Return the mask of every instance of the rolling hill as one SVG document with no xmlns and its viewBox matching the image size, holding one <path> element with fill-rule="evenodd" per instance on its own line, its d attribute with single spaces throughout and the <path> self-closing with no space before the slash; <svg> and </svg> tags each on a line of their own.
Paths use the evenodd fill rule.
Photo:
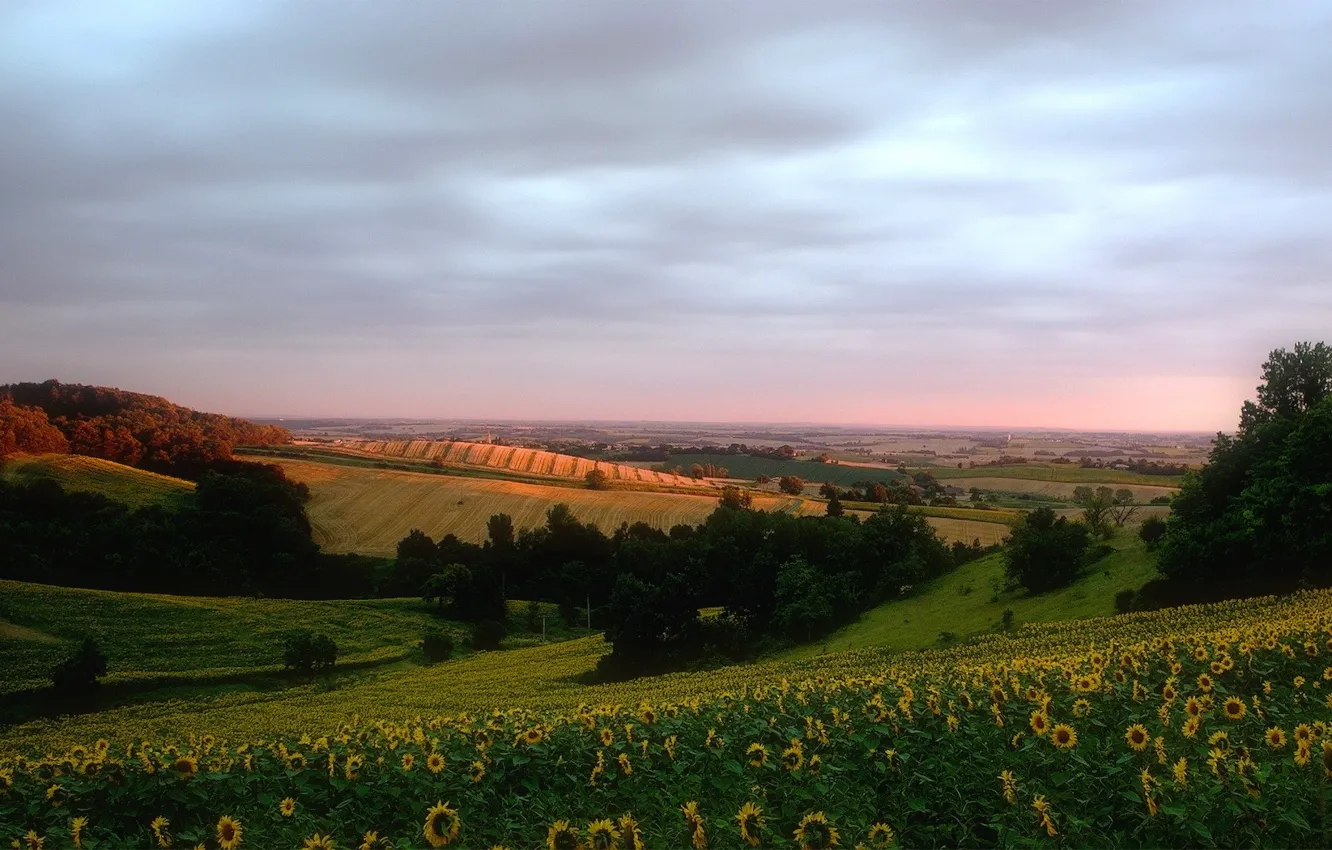
<svg viewBox="0 0 1332 850">
<path fill-rule="evenodd" d="M 582 479 L 593 470 L 603 471 L 610 480 L 632 484 L 678 486 L 690 486 L 698 483 L 687 477 L 626 465 L 594 460 L 540 450 L 491 444 L 450 441 L 413 440 L 409 441 L 354 440 L 348 439 L 329 447 L 353 454 L 438 462 L 446 466 L 483 467 L 521 473 L 525 475 L 566 479 Z"/>
<path fill-rule="evenodd" d="M 193 491 L 194 483 L 98 458 L 79 455 L 46 454 L 13 456 L 0 463 L 0 479 L 15 483 L 27 483 L 47 479 L 55 481 L 68 491 L 96 493 L 136 508 L 155 504 L 169 506 L 177 505 Z"/>
</svg>

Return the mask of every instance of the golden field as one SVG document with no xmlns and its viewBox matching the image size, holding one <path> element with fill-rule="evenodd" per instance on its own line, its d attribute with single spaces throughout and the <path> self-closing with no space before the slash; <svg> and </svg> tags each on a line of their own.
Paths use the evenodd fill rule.
<svg viewBox="0 0 1332 850">
<path fill-rule="evenodd" d="M 698 524 L 719 505 L 716 497 L 663 492 L 619 490 L 603 491 L 490 479 L 371 469 L 278 458 L 263 460 L 280 465 L 289 477 L 309 485 L 312 496 L 306 507 L 318 543 L 327 551 L 393 555 L 398 541 L 416 527 L 435 538 L 453 533 L 463 540 L 480 543 L 486 536 L 486 521 L 495 513 L 509 513 L 517 529 L 542 525 L 547 511 L 556 503 L 566 503 L 582 522 L 594 522 L 608 534 L 622 523 L 645 522 L 665 530 L 676 524 Z M 783 496 L 758 496 L 754 507 L 765 510 L 791 510 L 800 500 Z"/>
</svg>

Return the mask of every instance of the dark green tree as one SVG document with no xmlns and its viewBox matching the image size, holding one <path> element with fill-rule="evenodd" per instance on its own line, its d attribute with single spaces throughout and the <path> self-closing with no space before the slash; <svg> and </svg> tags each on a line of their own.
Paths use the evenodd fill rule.
<svg viewBox="0 0 1332 850">
<path fill-rule="evenodd" d="M 1012 584 L 1024 587 L 1034 595 L 1069 585 L 1077 578 L 1083 566 L 1091 532 L 1087 524 L 1071 522 L 1065 517 L 1057 517 L 1049 507 L 1041 507 L 1029 513 L 1014 528 L 1003 550 L 1006 575 Z"/>
</svg>

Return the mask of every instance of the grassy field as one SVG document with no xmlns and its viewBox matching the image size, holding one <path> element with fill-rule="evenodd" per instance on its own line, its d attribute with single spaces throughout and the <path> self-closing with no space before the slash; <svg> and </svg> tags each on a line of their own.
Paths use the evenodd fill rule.
<svg viewBox="0 0 1332 850">
<path fill-rule="evenodd" d="M 912 512 L 924 514 L 928 522 L 946 543 L 961 542 L 969 544 L 976 540 L 987 546 L 1000 543 L 1008 536 L 1011 525 L 1019 518 L 1015 512 L 1003 511 L 980 511 L 942 507 L 910 506 Z M 826 513 L 826 501 L 806 498 L 794 509 L 798 515 L 822 515 Z M 855 507 L 846 507 L 847 514 L 867 518 L 880 506 L 870 507 L 865 503 L 851 503 Z"/>
<path fill-rule="evenodd" d="M 633 484 L 684 486 L 692 483 L 689 479 L 637 467 L 583 458 L 534 449 L 468 442 L 421 440 L 344 440 L 330 449 L 367 456 L 433 461 L 449 466 L 482 467 L 534 476 L 582 480 L 593 470 L 601 470 L 610 480 Z"/>
<path fill-rule="evenodd" d="M 544 524 L 546 511 L 557 502 L 567 503 L 579 520 L 594 522 L 608 534 L 624 522 L 645 522 L 664 529 L 680 523 L 697 524 L 718 506 L 714 496 L 623 490 L 598 491 L 506 481 L 359 468 L 285 459 L 272 459 L 293 479 L 306 482 L 313 493 L 307 509 L 317 540 L 327 551 L 393 555 L 397 542 L 415 527 L 436 538 L 451 533 L 467 541 L 479 542 L 485 539 L 487 518 L 496 513 L 509 513 L 518 529 Z M 768 510 L 792 510 L 800 501 L 790 496 L 756 497 L 756 507 Z"/>
<path fill-rule="evenodd" d="M 977 477 L 950 478 L 947 484 L 960 487 L 968 491 L 973 487 L 988 491 L 996 491 L 1012 493 L 1030 493 L 1048 496 L 1058 499 L 1070 499 L 1078 486 L 1112 486 L 1116 488 L 1125 487 L 1133 492 L 1136 503 L 1145 504 L 1154 498 L 1161 496 L 1173 496 L 1178 492 L 1178 488 L 1161 486 L 1110 484 L 1086 484 L 1058 481 L 1047 481 L 1009 477 L 975 476 Z"/>
<path fill-rule="evenodd" d="M 892 482 L 902 476 L 894 470 L 878 469 L 838 464 L 821 464 L 808 459 L 781 460 L 742 455 L 696 454 L 672 454 L 664 466 L 668 468 L 680 467 L 687 475 L 693 463 L 705 464 L 709 463 L 726 468 L 731 478 L 753 481 L 761 475 L 766 475 L 774 479 L 787 475 L 796 475 L 815 485 L 830 482 L 844 488 L 863 481 L 873 481 Z"/>
<path fill-rule="evenodd" d="M 111 461 L 77 455 L 47 454 L 43 455 L 11 457 L 0 464 L 0 478 L 8 482 L 25 483 L 45 479 L 54 480 L 67 490 L 97 493 L 136 508 L 154 504 L 177 505 L 193 491 L 195 485 L 191 482 L 115 463 Z"/>
<path fill-rule="evenodd" d="M 282 636 L 302 627 L 326 633 L 338 643 L 341 661 L 352 662 L 407 657 L 426 625 L 437 622 L 417 599 L 346 601 L 313 601 L 157 595 L 68 588 L 0 580 L 0 693 L 44 686 L 51 667 L 70 653 L 84 635 L 93 635 L 108 658 L 110 681 L 149 679 L 166 674 L 185 679 L 207 680 L 246 671 L 266 671 L 282 666 Z"/>
<path fill-rule="evenodd" d="M 1121 470 L 1084 469 L 1074 464 L 1057 464 L 1030 463 L 1008 466 L 984 467 L 958 469 L 954 467 L 924 467 L 938 479 L 954 483 L 952 479 L 981 477 L 1059 482 L 1078 484 L 1137 485 L 1156 487 L 1178 487 L 1182 482 L 1182 476 L 1150 475 Z"/>
<path fill-rule="evenodd" d="M 940 646 L 940 633 L 949 632 L 961 639 L 1000 629 L 1004 609 L 1013 609 L 1016 624 L 1110 616 L 1114 614 L 1114 595 L 1122 589 L 1137 589 L 1156 576 L 1155 561 L 1135 535 L 1123 533 L 1112 543 L 1118 550 L 1095 565 L 1071 587 L 1030 598 L 1021 592 L 1000 593 L 1004 568 L 999 553 L 964 565 L 941 579 L 920 595 L 880 606 L 817 645 L 800 646 L 782 654 L 785 659 L 809 658 L 825 651 L 842 651 L 872 647 L 899 650 L 914 650 Z"/>
</svg>

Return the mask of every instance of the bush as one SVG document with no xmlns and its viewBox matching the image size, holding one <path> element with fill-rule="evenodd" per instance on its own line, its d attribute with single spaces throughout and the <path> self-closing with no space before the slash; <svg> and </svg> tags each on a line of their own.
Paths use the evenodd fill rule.
<svg viewBox="0 0 1332 850">
<path fill-rule="evenodd" d="M 428 662 L 433 663 L 448 660 L 451 656 L 454 649 L 454 641 L 452 635 L 446 630 L 432 626 L 426 630 L 422 640 L 419 645 L 423 652 Z"/>
<path fill-rule="evenodd" d="M 1128 613 L 1134 610 L 1134 605 L 1137 595 L 1135 590 L 1130 589 L 1126 589 L 1118 592 L 1115 597 L 1115 609 L 1118 614 L 1123 614 Z"/>
<path fill-rule="evenodd" d="M 1090 537 L 1090 530 L 1086 524 L 1071 522 L 1065 517 L 1056 517 L 1050 508 L 1043 507 L 1032 511 L 1015 527 L 1004 549 L 1005 571 L 1010 582 L 1027 588 L 1031 593 L 1035 594 L 1070 585 L 1081 572 Z"/>
<path fill-rule="evenodd" d="M 1157 547 L 1166 534 L 1167 524 L 1163 518 L 1156 516 L 1150 516 L 1145 518 L 1139 529 L 1139 536 L 1147 545 L 1150 550 Z"/>
<path fill-rule="evenodd" d="M 106 658 L 101 652 L 93 638 L 85 637 L 79 649 L 71 656 L 56 666 L 51 675 L 55 690 L 63 695 L 72 696 L 86 694 L 98 685 L 97 680 L 107 672 Z"/>
<path fill-rule="evenodd" d="M 507 633 L 506 627 L 502 622 L 491 620 L 485 620 L 474 624 L 471 629 L 469 641 L 472 648 L 478 650 L 496 650 L 500 648 L 501 642 Z"/>
<path fill-rule="evenodd" d="M 331 668 L 335 665 L 338 649 L 336 643 L 326 635 L 303 631 L 288 637 L 284 644 L 284 664 L 286 669 L 306 674 Z"/>
</svg>

